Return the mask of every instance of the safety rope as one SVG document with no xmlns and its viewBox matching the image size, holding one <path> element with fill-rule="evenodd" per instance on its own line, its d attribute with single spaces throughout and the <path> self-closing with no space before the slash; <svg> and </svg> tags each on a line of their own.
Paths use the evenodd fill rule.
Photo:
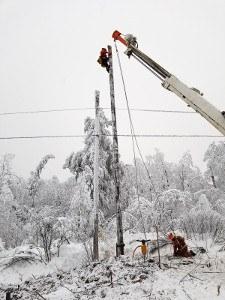
<svg viewBox="0 0 225 300">
<path fill-rule="evenodd" d="M 119 55 L 119 52 L 116 43 L 116 41 L 114 41 L 115 45 L 115 47 L 118 59 L 119 65 L 120 70 L 123 84 L 124 92 L 126 100 L 127 108 L 130 121 L 130 123 L 132 139 L 134 139 L 139 153 L 143 164 L 145 168 L 152 186 L 152 188 L 156 196 L 157 196 L 157 193 L 155 189 L 154 184 L 148 169 L 144 161 L 140 148 L 138 144 L 136 135 L 135 135 L 133 123 L 131 118 L 131 114 L 129 106 L 128 98 L 126 90 L 126 87 L 123 74 L 122 67 Z"/>
<path fill-rule="evenodd" d="M 122 67 L 121 63 L 118 49 L 116 43 L 116 41 L 114 41 L 120 70 L 123 86 L 126 102 L 129 119 L 130 123 L 130 127 L 132 139 L 132 144 L 134 160 L 135 168 L 137 190 L 138 204 L 140 214 L 143 228 L 145 238 L 146 240 L 146 231 L 144 223 L 143 215 L 141 210 L 140 201 L 139 189 L 138 180 L 138 175 L 136 159 L 135 146 L 135 142 L 141 158 L 143 164 L 147 172 L 149 180 L 150 180 L 152 188 L 158 200 L 158 198 L 154 185 L 153 181 L 151 177 L 148 169 L 145 163 L 139 146 L 137 140 L 135 133 L 130 110 L 128 98 L 126 90 L 125 80 L 124 79 Z"/>
</svg>

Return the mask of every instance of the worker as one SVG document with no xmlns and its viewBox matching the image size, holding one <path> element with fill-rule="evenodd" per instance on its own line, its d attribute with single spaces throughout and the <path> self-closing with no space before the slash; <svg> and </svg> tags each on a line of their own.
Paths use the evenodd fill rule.
<svg viewBox="0 0 225 300">
<path fill-rule="evenodd" d="M 172 241 L 174 250 L 173 256 L 191 257 L 196 255 L 192 250 L 188 251 L 188 248 L 183 237 L 174 235 L 173 233 L 169 233 L 167 237 Z"/>
<path fill-rule="evenodd" d="M 102 48 L 102 49 L 100 53 L 99 59 L 97 61 L 100 65 L 101 63 L 101 66 L 106 68 L 107 72 L 109 73 L 110 66 L 109 63 L 109 59 L 108 55 L 112 54 L 110 53 L 112 52 L 109 52 L 105 49 L 107 48 Z"/>
</svg>

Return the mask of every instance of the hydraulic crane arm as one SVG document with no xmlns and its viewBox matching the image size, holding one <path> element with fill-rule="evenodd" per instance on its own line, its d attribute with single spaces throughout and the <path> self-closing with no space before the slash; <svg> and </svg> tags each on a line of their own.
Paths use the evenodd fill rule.
<svg viewBox="0 0 225 300">
<path fill-rule="evenodd" d="M 152 71 L 162 82 L 162 86 L 166 89 L 173 92 L 203 117 L 217 129 L 225 136 L 225 121 L 224 112 L 221 112 L 215 107 L 202 97 L 203 94 L 198 90 L 187 86 L 174 76 L 137 48 L 137 42 L 136 37 L 130 34 L 126 35 L 124 39 L 121 37 L 121 33 L 115 30 L 112 36 L 114 40 L 118 40 L 124 44 L 128 48 L 125 52 L 128 56 L 128 57 L 132 56 L 134 57 Z"/>
</svg>

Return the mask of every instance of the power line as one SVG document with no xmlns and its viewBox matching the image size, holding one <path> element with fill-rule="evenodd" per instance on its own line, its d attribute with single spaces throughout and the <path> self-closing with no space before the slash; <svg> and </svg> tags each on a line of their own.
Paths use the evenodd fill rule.
<svg viewBox="0 0 225 300">
<path fill-rule="evenodd" d="M 4 137 L 0 137 L 0 140 L 5 140 L 22 139 L 34 139 L 51 138 L 82 138 L 86 136 L 82 135 L 51 135 L 53 136 L 48 135 L 44 136 L 45 135 L 40 135 L 38 136 L 20 136 Z"/>
<path fill-rule="evenodd" d="M 183 138 L 195 138 L 200 137 L 213 138 L 211 137 L 218 138 L 224 138 L 224 137 L 222 134 L 221 136 L 217 135 L 176 135 L 170 134 L 172 135 L 156 134 L 135 134 L 136 137 L 165 137 L 174 138 L 178 137 Z M 127 134 L 118 134 L 119 137 L 130 137 L 133 135 Z"/>
<path fill-rule="evenodd" d="M 32 114 L 45 113 L 56 112 L 73 111 L 74 111 L 91 110 L 95 108 L 66 108 L 64 109 L 57 109 L 45 110 L 29 111 L 24 111 L 10 112 L 0 113 L 0 115 L 8 115 L 25 114 Z"/>
<path fill-rule="evenodd" d="M 130 108 L 130 111 L 138 111 L 149 112 L 164 113 L 182 113 L 186 114 L 184 113 L 191 114 L 196 114 L 196 112 L 194 111 L 186 111 L 170 110 L 161 110 L 145 109 L 134 109 Z M 119 110 L 127 110 L 125 109 L 116 109 Z"/>
<path fill-rule="evenodd" d="M 28 114 L 50 113 L 55 112 L 61 112 L 76 111 L 80 111 L 93 110 L 96 108 L 90 107 L 88 108 L 74 108 L 56 109 L 45 110 L 29 111 L 24 111 L 10 112 L 0 113 L 0 116 L 9 115 Z M 192 114 L 196 114 L 196 112 L 192 111 L 188 111 L 172 110 L 168 110 L 150 109 L 146 109 L 130 108 L 131 111 L 149 112 L 158 113 L 171 113 Z M 115 110 L 120 111 L 127 111 L 127 108 L 118 108 Z M 103 109 L 108 110 L 110 110 L 110 108 L 104 107 L 103 108 Z"/>
<path fill-rule="evenodd" d="M 145 138 L 224 138 L 224 136 L 214 135 L 172 135 L 154 134 L 135 134 L 136 137 Z M 83 138 L 86 136 L 84 135 L 40 135 L 36 136 L 18 136 L 4 137 L 0 137 L 0 140 L 4 140 L 25 139 L 31 139 L 58 138 Z M 116 136 L 121 137 L 132 137 L 132 134 L 119 134 Z M 104 136 L 112 137 L 111 136 L 113 135 L 109 134 Z M 94 136 L 96 135 L 91 135 Z"/>
</svg>

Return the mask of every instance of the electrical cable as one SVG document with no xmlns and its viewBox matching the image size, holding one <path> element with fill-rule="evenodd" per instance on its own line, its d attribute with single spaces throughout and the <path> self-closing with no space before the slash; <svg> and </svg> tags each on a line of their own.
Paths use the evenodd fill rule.
<svg viewBox="0 0 225 300">
<path fill-rule="evenodd" d="M 170 134 L 167 135 L 163 134 L 135 134 L 136 137 L 143 137 L 160 138 L 200 138 L 198 137 L 205 138 L 225 138 L 225 136 L 221 135 L 222 136 L 218 135 L 188 135 Z M 123 137 L 130 137 L 133 135 L 125 134 L 119 134 L 116 136 Z"/>
<path fill-rule="evenodd" d="M 49 135 L 43 136 L 45 135 L 40 135 L 38 136 L 20 136 L 4 137 L 0 137 L 0 140 L 6 140 L 23 139 L 33 139 L 50 138 L 73 138 L 77 137 L 82 138 L 86 136 L 82 135 L 55 135 L 51 136 Z"/>
<path fill-rule="evenodd" d="M 28 114 L 34 114 L 45 113 L 58 112 L 77 111 L 94 110 L 96 109 L 91 107 L 89 108 L 74 108 L 56 109 L 45 110 L 31 111 L 24 111 L 10 112 L 0 113 L 0 116 L 9 115 Z M 197 114 L 196 112 L 192 111 L 167 110 L 151 109 L 144 109 L 130 108 L 130 111 L 150 112 L 159 113 L 173 113 L 192 114 Z M 117 111 L 127 111 L 127 108 L 116 108 Z M 109 110 L 112 108 L 104 107 L 101 109 Z"/>
<path fill-rule="evenodd" d="M 46 110 L 30 111 L 11 112 L 0 113 L 1 117 L 3 115 L 8 115 L 25 114 L 34 114 L 43 113 L 56 112 L 73 111 L 89 110 L 96 109 L 94 108 L 69 108 L 67 109 L 56 109 Z"/>
<path fill-rule="evenodd" d="M 130 108 L 130 111 L 138 111 L 149 112 L 164 113 L 182 113 L 186 114 L 184 113 L 191 114 L 197 114 L 197 112 L 193 111 L 180 111 L 166 110 L 146 109 L 140 109 Z M 121 108 L 117 109 L 118 110 L 126 110 L 124 109 L 119 109 Z"/>
<path fill-rule="evenodd" d="M 137 135 L 136 133 L 135 137 L 152 138 L 224 138 L 224 136 L 206 135 L 165 135 L 161 134 L 161 135 L 148 134 L 142 135 Z M 23 139 L 32 139 L 51 138 L 83 138 L 86 136 L 84 135 L 40 135 L 36 136 L 16 136 L 4 137 L 0 137 L 0 140 L 4 140 Z M 131 137 L 134 135 L 132 134 L 117 134 L 118 137 Z M 114 135 L 110 134 L 104 135 L 106 136 L 111 137 Z M 91 135 L 94 136 L 96 135 Z"/>
</svg>

